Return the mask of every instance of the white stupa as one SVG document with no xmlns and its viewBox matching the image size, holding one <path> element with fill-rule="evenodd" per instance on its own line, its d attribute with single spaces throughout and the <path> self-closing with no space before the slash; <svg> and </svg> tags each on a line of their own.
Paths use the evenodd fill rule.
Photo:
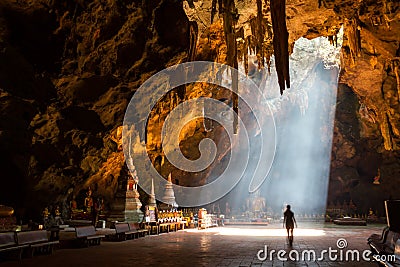
<svg viewBox="0 0 400 267">
<path fill-rule="evenodd" d="M 152 207 L 156 207 L 156 200 L 154 190 L 154 183 L 152 178 L 151 189 L 151 193 L 149 195 L 149 201 L 148 206 Z"/>
<path fill-rule="evenodd" d="M 176 203 L 173 189 L 173 185 L 172 183 L 171 172 L 168 177 L 168 180 L 166 185 L 165 188 L 164 197 L 163 195 L 162 202 L 163 202 L 169 206 L 174 207 L 178 207 L 178 204 Z"/>
</svg>

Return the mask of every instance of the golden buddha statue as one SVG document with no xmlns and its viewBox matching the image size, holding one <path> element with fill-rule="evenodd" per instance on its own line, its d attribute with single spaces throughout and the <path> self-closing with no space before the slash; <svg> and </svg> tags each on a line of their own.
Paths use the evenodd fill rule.
<svg viewBox="0 0 400 267">
<path fill-rule="evenodd" d="M 44 220 L 48 220 L 49 215 L 50 213 L 47 207 L 43 210 L 42 215 L 43 213 L 43 218 Z"/>
<path fill-rule="evenodd" d="M 55 212 L 55 216 L 59 216 L 57 217 L 61 216 L 61 214 L 59 206 L 56 206 Z"/>
<path fill-rule="evenodd" d="M 87 212 L 91 212 L 92 206 L 93 206 L 92 191 L 90 187 L 88 189 L 87 195 L 85 199 L 84 204 L 85 207 Z"/>
</svg>

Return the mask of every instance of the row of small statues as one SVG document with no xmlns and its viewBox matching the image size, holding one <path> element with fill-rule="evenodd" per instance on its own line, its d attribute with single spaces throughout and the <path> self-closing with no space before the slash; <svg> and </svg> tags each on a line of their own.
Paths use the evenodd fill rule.
<svg viewBox="0 0 400 267">
<path fill-rule="evenodd" d="M 158 214 L 158 221 L 159 223 L 172 222 L 178 222 L 183 220 L 182 218 L 183 216 L 182 211 L 178 211 L 177 209 L 173 209 L 175 210 L 165 211 L 161 210 Z"/>
<path fill-rule="evenodd" d="M 43 223 L 45 228 L 47 228 L 54 225 L 60 225 L 64 224 L 64 222 L 61 215 L 60 207 L 58 206 L 56 206 L 52 211 L 51 208 L 47 207 L 44 209 L 42 213 L 43 217 Z"/>
<path fill-rule="evenodd" d="M 363 219 L 377 219 L 378 217 L 373 211 L 371 208 L 368 213 L 369 214 L 341 214 L 340 217 L 347 217 Z M 326 217 L 329 218 L 330 218 L 329 214 L 327 214 Z"/>
<path fill-rule="evenodd" d="M 58 205 L 53 208 L 52 206 L 48 207 L 45 207 L 42 213 L 43 223 L 44 227 L 48 228 L 52 226 L 64 224 L 64 220 L 68 219 L 72 219 L 73 214 L 76 213 L 82 212 L 82 210 L 79 210 L 75 198 L 70 201 L 69 205 L 63 202 L 62 204 L 62 208 Z M 92 217 L 94 222 L 96 222 L 98 218 L 99 214 L 101 214 L 104 209 L 104 202 L 103 198 L 99 197 L 95 198 L 92 195 L 92 191 L 89 186 L 84 203 L 84 208 L 83 212 L 90 213 L 91 217 Z"/>
<path fill-rule="evenodd" d="M 104 210 L 104 201 L 102 197 L 93 198 L 95 197 L 93 197 L 91 188 L 89 187 L 84 200 L 84 211 L 87 212 L 100 211 Z M 70 209 L 72 213 L 79 211 L 77 202 L 76 202 L 75 198 L 70 201 Z"/>
</svg>

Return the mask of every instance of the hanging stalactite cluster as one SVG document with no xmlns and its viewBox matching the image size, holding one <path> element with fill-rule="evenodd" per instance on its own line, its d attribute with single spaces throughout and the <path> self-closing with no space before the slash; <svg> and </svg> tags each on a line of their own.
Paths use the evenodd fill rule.
<svg viewBox="0 0 400 267">
<path fill-rule="evenodd" d="M 194 61 L 196 56 L 196 51 L 198 35 L 199 30 L 198 29 L 198 25 L 196 21 L 190 21 L 189 24 L 189 31 L 190 37 L 189 35 L 190 40 L 190 44 L 188 54 L 188 61 Z"/>
<path fill-rule="evenodd" d="M 358 24 L 358 19 L 354 18 L 352 18 L 347 21 L 345 25 L 345 35 L 347 36 L 348 40 L 348 45 L 349 47 L 352 60 L 352 63 L 355 64 L 355 61 L 356 57 L 360 56 L 361 50 L 360 26 Z"/>
<path fill-rule="evenodd" d="M 398 102 L 400 102 L 400 57 L 397 57 L 392 60 L 392 69 L 395 74 L 396 80 L 397 89 L 398 95 Z"/>
<path fill-rule="evenodd" d="M 212 0 L 211 23 L 213 23 L 217 11 L 223 18 L 225 40 L 227 47 L 227 54 L 226 63 L 231 66 L 237 69 L 238 61 L 243 61 L 246 74 L 248 74 L 249 64 L 250 64 L 248 54 L 256 55 L 259 69 L 264 68 L 266 64 L 270 72 L 270 58 L 275 52 L 276 66 L 281 94 L 285 88 L 285 81 L 287 87 L 290 88 L 289 66 L 288 33 L 286 23 L 285 0 L 275 0 L 271 1 L 271 7 L 268 0 L 264 0 L 264 9 L 262 0 L 257 0 L 257 15 L 249 18 L 248 22 L 250 27 L 251 33 L 246 32 L 243 26 L 236 30 L 236 25 L 239 15 L 234 0 Z M 268 16 L 269 6 L 271 12 L 272 22 L 269 21 Z M 271 29 L 274 29 L 274 35 Z"/>
<path fill-rule="evenodd" d="M 238 10 L 235 5 L 235 0 L 218 0 L 218 9 L 219 13 L 223 18 L 223 26 L 225 41 L 227 47 L 226 58 L 226 64 L 234 69 L 238 69 L 238 50 L 236 26 L 239 17 Z M 238 123 L 238 116 L 237 118 L 238 110 L 238 76 L 237 72 L 233 72 L 232 74 L 232 106 L 235 113 L 233 124 L 234 133 L 237 133 Z M 216 14 L 217 10 L 217 0 L 213 0 L 212 4 L 211 17 L 211 23 L 212 23 Z"/>
<path fill-rule="evenodd" d="M 222 7 L 224 11 L 223 19 L 224 31 L 227 48 L 227 64 L 233 68 L 238 69 L 237 43 L 236 40 L 236 24 L 239 16 L 234 0 L 223 0 L 223 5 Z M 238 76 L 237 72 L 232 72 L 232 104 L 234 112 L 235 112 L 234 117 L 233 125 L 234 133 L 237 133 L 238 127 Z"/>
<path fill-rule="evenodd" d="M 247 57 L 248 53 L 256 55 L 258 63 L 258 68 L 262 69 L 267 63 L 268 71 L 270 71 L 270 59 L 273 53 L 272 38 L 272 28 L 271 24 L 268 20 L 265 13 L 264 14 L 261 0 L 257 0 L 257 16 L 250 19 L 251 34 L 245 38 L 245 45 L 243 51 L 242 49 L 240 55 L 242 55 L 245 63 L 245 69 L 247 74 L 248 67 L 249 61 L 248 63 Z"/>
<path fill-rule="evenodd" d="M 328 38 L 329 41 L 333 46 L 338 47 L 338 37 L 339 29 L 337 29 L 333 35 L 329 35 Z"/>
<path fill-rule="evenodd" d="M 276 64 L 275 64 L 278 77 L 278 81 L 280 89 L 281 95 L 285 89 L 285 82 L 288 89 L 290 87 L 289 64 L 288 37 L 288 33 L 287 29 L 286 24 L 285 0 L 271 0 L 271 16 L 274 35 L 273 38 L 273 43 L 275 59 Z"/>
</svg>

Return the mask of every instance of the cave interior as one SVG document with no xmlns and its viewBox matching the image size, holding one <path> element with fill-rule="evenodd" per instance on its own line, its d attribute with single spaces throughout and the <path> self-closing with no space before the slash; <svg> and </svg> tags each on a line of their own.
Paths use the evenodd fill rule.
<svg viewBox="0 0 400 267">
<path fill-rule="evenodd" d="M 307 92 L 314 113 L 327 113 L 332 119 L 331 125 L 322 118 L 316 135 L 321 137 L 333 135 L 330 142 L 312 141 L 315 146 L 327 145 L 329 158 L 324 169 L 326 173 L 326 199 L 317 200 L 323 208 L 355 204 L 359 214 L 366 214 L 370 209 L 384 217 L 383 200 L 400 198 L 400 42 L 400 3 L 395 0 L 362 1 L 336 0 L 159 0 L 149 1 L 127 0 L 52 1 L 42 0 L 7 0 L 0 2 L 0 137 L 1 172 L 0 204 L 13 207 L 18 221 L 40 218 L 44 207 L 56 203 L 67 205 L 73 199 L 82 206 L 88 188 L 103 199 L 108 210 L 126 185 L 129 174 L 122 147 L 122 125 L 127 106 L 138 88 L 155 73 L 177 64 L 195 61 L 217 62 L 241 70 L 258 85 L 273 75 L 276 86 L 264 86 L 265 94 L 272 99 L 285 99 L 300 86 L 307 86 L 306 66 L 295 62 L 296 41 L 325 38 L 332 47 L 339 47 L 338 66 L 328 72 L 323 64 L 312 65 L 314 75 L 335 82 L 335 102 L 327 103 L 317 87 Z M 228 105 L 239 114 L 238 77 L 231 74 L 232 91 L 216 86 L 194 83 L 176 87 L 157 101 L 146 123 L 146 152 L 154 167 L 166 179 L 172 173 L 172 183 L 184 186 L 197 186 L 212 182 L 214 174 L 222 173 L 230 157 L 230 145 L 226 143 L 226 134 L 218 123 L 202 118 L 191 120 L 179 134 L 182 153 L 191 161 L 200 157 L 198 145 L 203 138 L 212 138 L 217 144 L 219 161 L 195 174 L 178 169 L 165 158 L 160 137 L 163 123 L 170 112 L 182 102 L 201 97 L 211 97 Z M 291 109 L 281 109 L 277 123 L 278 143 L 295 153 L 302 149 L 291 137 L 292 124 L 278 123 L 291 115 L 301 121 L 304 98 L 293 95 Z M 277 159 L 285 169 L 295 168 L 296 160 L 278 154 Z M 220 202 L 233 201 L 243 190 L 236 188 Z M 142 203 L 148 203 L 148 195 L 138 185 Z M 274 196 L 267 188 L 261 187 L 261 194 Z M 271 174 L 279 177 L 279 171 L 272 169 Z M 316 169 L 321 167 L 316 163 L 307 168 Z M 303 180 L 306 185 L 313 184 L 310 180 Z M 143 99 L 144 106 L 151 99 Z M 298 71 L 293 71 L 297 63 Z"/>
</svg>

